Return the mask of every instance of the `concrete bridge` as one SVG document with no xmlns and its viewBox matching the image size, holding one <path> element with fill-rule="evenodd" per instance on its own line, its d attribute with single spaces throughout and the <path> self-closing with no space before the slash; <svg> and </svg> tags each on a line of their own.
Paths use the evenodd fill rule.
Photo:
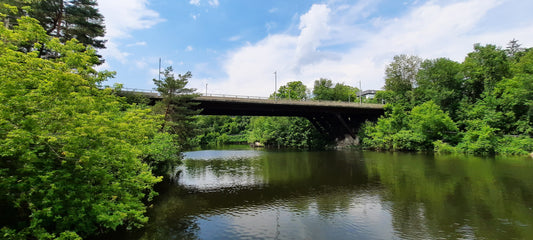
<svg viewBox="0 0 533 240">
<path fill-rule="evenodd" d="M 194 101 L 199 103 L 196 108 L 202 109 L 200 114 L 205 115 L 253 116 L 294 116 L 307 118 L 320 132 L 339 143 L 342 142 L 352 143 L 357 140 L 357 131 L 360 125 L 367 120 L 374 121 L 380 116 L 384 114 L 383 104 L 364 104 L 349 102 L 321 101 L 276 100 L 264 98 L 230 95 L 206 95 L 195 98 Z M 148 97 L 154 102 L 162 98 L 155 92 L 140 92 L 136 91 Z M 133 91 L 125 91 L 124 92 L 130 93 Z"/>
</svg>

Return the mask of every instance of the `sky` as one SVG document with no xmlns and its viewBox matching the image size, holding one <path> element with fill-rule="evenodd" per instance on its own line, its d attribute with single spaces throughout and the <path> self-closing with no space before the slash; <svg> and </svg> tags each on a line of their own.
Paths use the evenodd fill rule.
<svg viewBox="0 0 533 240">
<path fill-rule="evenodd" d="M 278 87 L 292 81 L 301 81 L 311 90 L 315 80 L 323 78 L 368 90 L 378 90 L 383 88 L 385 68 L 397 54 L 415 55 L 427 60 L 444 57 L 461 63 L 476 43 L 497 45 L 505 48 L 510 40 L 515 39 L 524 47 L 533 47 L 533 1 L 517 0 L 290 0 L 97 0 L 106 25 L 106 49 L 98 50 L 106 60 L 98 69 L 116 71 L 116 76 L 104 84 L 122 83 L 125 88 L 154 89 L 153 79 L 158 77 L 160 58 L 163 69 L 171 65 L 176 75 L 191 71 L 193 76 L 189 81 L 189 87 L 195 88 L 200 93 L 267 97 Z"/>
</svg>

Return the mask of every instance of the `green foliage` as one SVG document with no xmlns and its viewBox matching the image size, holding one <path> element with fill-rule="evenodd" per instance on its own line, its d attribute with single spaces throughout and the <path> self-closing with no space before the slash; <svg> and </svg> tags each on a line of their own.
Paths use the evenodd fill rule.
<svg viewBox="0 0 533 240">
<path fill-rule="evenodd" d="M 486 153 L 491 154 L 495 153 L 495 150 L 497 142 L 497 137 L 496 133 L 497 129 L 491 127 L 487 124 L 481 120 L 471 120 L 468 124 L 466 131 L 462 140 L 457 147 L 462 151 L 467 153 L 478 154 L 484 154 Z"/>
<path fill-rule="evenodd" d="M 466 86 L 466 93 L 470 101 L 473 102 L 479 98 L 484 91 L 491 92 L 498 82 L 504 78 L 510 76 L 510 69 L 507 55 L 504 50 L 494 45 L 481 46 L 480 44 L 474 44 L 474 51 L 468 54 L 463 63 L 463 69 L 466 80 L 465 84 Z"/>
<path fill-rule="evenodd" d="M 294 82 L 290 82 L 285 85 L 280 87 L 277 92 L 276 95 L 277 99 L 301 100 L 305 100 L 309 98 L 309 95 L 307 87 L 300 81 L 292 81 Z"/>
<path fill-rule="evenodd" d="M 444 111 L 449 113 L 453 117 L 455 117 L 461 100 L 463 96 L 461 66 L 460 64 L 451 60 L 443 58 L 432 60 L 425 60 L 422 62 L 416 79 L 417 83 L 417 88 L 414 90 L 415 94 L 414 94 L 418 104 L 431 100 L 441 107 Z"/>
<path fill-rule="evenodd" d="M 247 137 L 246 133 L 248 128 L 251 117 L 245 117 L 239 116 L 235 117 L 223 116 L 195 116 L 194 127 L 200 131 L 193 139 L 191 145 L 195 146 L 200 145 L 204 146 L 209 145 L 231 144 L 240 143 L 247 143 Z"/>
<path fill-rule="evenodd" d="M 359 91 L 359 89 L 340 83 L 336 83 L 334 87 L 331 80 L 322 78 L 315 81 L 313 91 L 313 99 L 316 100 L 341 101 L 347 102 L 349 101 L 353 101 L 357 100 L 357 94 Z"/>
<path fill-rule="evenodd" d="M 85 45 L 89 45 L 95 48 L 105 48 L 104 44 L 105 40 L 100 39 L 105 35 L 104 17 L 98 12 L 97 2 L 94 0 L 39 0 L 30 4 L 31 10 L 29 16 L 39 20 L 41 26 L 46 30 L 47 34 L 59 38 L 61 42 L 65 42 L 73 38 L 77 39 L 81 43 Z"/>
<path fill-rule="evenodd" d="M 531 136 L 533 132 L 531 117 L 533 113 L 533 51 L 522 49 L 514 39 L 507 50 L 491 45 L 482 46 L 476 43 L 473 52 L 469 53 L 464 62 L 460 64 L 444 58 L 422 61 L 419 68 L 415 65 L 419 59 L 415 57 L 411 59 L 405 55 L 396 56 L 391 64 L 387 67 L 385 91 L 378 91 L 376 98 L 385 100 L 387 113 L 384 118 L 380 118 L 376 124 L 364 124 L 362 142 L 364 147 L 383 150 L 433 150 L 437 152 L 464 152 L 474 154 L 526 154 L 531 151 Z M 412 83 L 415 74 L 416 85 Z"/>
<path fill-rule="evenodd" d="M 321 136 L 307 119 L 296 117 L 253 117 L 250 121 L 250 130 L 248 134 L 248 142 L 252 143 L 255 142 L 259 142 L 267 146 L 278 147 L 310 148 L 322 148 L 326 144 Z"/>
<path fill-rule="evenodd" d="M 176 147 L 180 147 L 179 143 L 185 144 L 189 142 L 189 140 L 195 136 L 194 129 L 190 126 L 193 126 L 194 116 L 198 114 L 201 110 L 195 110 L 192 108 L 198 104 L 191 101 L 191 100 L 199 95 L 194 93 L 196 89 L 187 88 L 188 80 L 193 76 L 189 71 L 183 75 L 179 73 L 177 78 L 174 76 L 172 66 L 165 69 L 163 75 L 163 79 L 153 79 L 156 89 L 163 98 L 162 101 L 158 102 L 154 108 L 157 114 L 158 113 L 164 114 L 164 121 L 161 127 L 161 130 L 171 133 L 176 140 Z"/>
<path fill-rule="evenodd" d="M 403 95 L 407 92 L 411 90 L 416 82 L 416 76 L 418 72 L 422 59 L 416 56 L 410 56 L 403 54 L 394 56 L 393 61 L 386 67 L 385 74 L 386 75 L 385 82 L 385 90 L 389 90 L 394 92 L 399 95 Z"/>
<path fill-rule="evenodd" d="M 505 136 L 498 139 L 498 143 L 497 143 L 495 151 L 500 154 L 509 155 L 526 155 L 533 152 L 533 138 L 526 136 Z"/>
<path fill-rule="evenodd" d="M 158 128 L 162 121 L 160 116 L 151 114 L 150 110 L 127 105 L 109 89 L 98 89 L 101 82 L 113 74 L 108 72 L 96 72 L 93 67 L 99 61 L 92 47 L 86 47 L 74 40 L 62 44 L 56 39 L 51 39 L 33 18 L 22 17 L 11 31 L 0 25 L 0 102 L 0 164 L 0 204 L 2 213 L 17 213 L 12 215 L 2 215 L 0 219 L 3 224 L 2 233 L 7 238 L 29 238 L 46 239 L 50 238 L 73 239 L 99 233 L 122 226 L 130 228 L 140 226 L 147 221 L 143 202 L 156 194 L 151 187 L 162 179 L 151 174 L 152 166 L 166 157 L 154 153 L 165 150 L 165 136 L 158 135 Z M 59 53 L 59 58 L 48 60 L 39 58 L 39 50 L 46 45 L 49 50 Z M 154 161 L 141 161 L 148 151 L 155 156 Z M 21 45 L 28 46 L 28 52 L 19 51 Z M 157 146 L 157 141 L 162 141 L 164 146 Z"/>
<path fill-rule="evenodd" d="M 440 140 L 447 141 L 451 141 L 450 133 L 456 133 L 458 130 L 455 124 L 448 115 L 441 110 L 434 102 L 430 101 L 415 107 L 409 114 L 399 105 L 393 106 L 391 114 L 387 113 L 385 117 L 381 117 L 375 125 L 366 123 L 365 128 L 365 133 L 366 139 L 363 139 L 363 146 L 367 148 L 382 150 L 407 151 L 418 150 L 432 150 L 434 141 Z"/>
</svg>

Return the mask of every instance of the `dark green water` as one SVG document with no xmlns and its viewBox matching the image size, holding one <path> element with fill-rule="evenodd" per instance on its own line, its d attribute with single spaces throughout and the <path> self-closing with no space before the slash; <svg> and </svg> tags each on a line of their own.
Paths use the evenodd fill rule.
<svg viewBox="0 0 533 240">
<path fill-rule="evenodd" d="M 239 150 L 212 150 L 189 152 L 176 181 L 168 185 L 149 211 L 150 222 L 143 230 L 123 237 L 130 239 L 533 239 L 533 160 L 528 158 L 482 158 L 467 156 L 437 156 L 420 154 L 383 153 L 348 151 L 309 152 L 275 151 L 243 149 Z"/>
</svg>

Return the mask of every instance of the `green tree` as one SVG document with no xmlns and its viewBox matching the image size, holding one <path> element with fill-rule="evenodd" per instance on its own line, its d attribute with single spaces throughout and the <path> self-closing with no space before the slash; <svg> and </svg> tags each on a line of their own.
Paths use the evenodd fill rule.
<svg viewBox="0 0 533 240">
<path fill-rule="evenodd" d="M 95 48 L 105 48 L 105 40 L 100 39 L 105 35 L 104 17 L 99 13 L 96 0 L 42 0 L 34 2 L 30 5 L 32 9 L 29 13 L 29 16 L 37 19 L 49 35 L 59 38 L 62 43 L 75 37 L 81 43 L 85 45 L 89 45 Z"/>
<path fill-rule="evenodd" d="M 415 134 L 422 136 L 423 140 L 423 147 L 427 150 L 433 150 L 433 142 L 440 140 L 444 142 L 452 142 L 453 144 L 457 143 L 459 130 L 448 114 L 441 110 L 439 106 L 432 101 L 427 102 L 413 108 L 409 115 L 408 126 Z"/>
<path fill-rule="evenodd" d="M 285 85 L 280 87 L 277 92 L 276 94 L 278 99 L 283 99 L 300 100 L 304 100 L 309 98 L 308 90 L 306 86 L 300 81 L 292 81 L 294 82 L 289 82 Z"/>
<path fill-rule="evenodd" d="M 441 107 L 444 111 L 448 112 L 452 118 L 456 118 L 456 113 L 459 107 L 460 102 L 463 97 L 463 78 L 460 64 L 451 60 L 444 58 L 440 58 L 432 60 L 424 60 L 421 64 L 420 69 L 416 78 L 417 88 L 413 91 L 418 104 L 418 102 L 425 102 L 431 100 Z"/>
<path fill-rule="evenodd" d="M 471 104 L 481 97 L 481 94 L 485 91 L 491 92 L 499 81 L 500 81 L 505 77 L 510 77 L 510 68 L 506 52 L 500 48 L 493 45 L 482 46 L 479 44 L 474 44 L 474 51 L 468 54 L 463 63 L 463 69 L 466 80 L 465 85 L 465 92 Z"/>
<path fill-rule="evenodd" d="M 393 57 L 393 61 L 386 67 L 385 72 L 385 90 L 394 91 L 399 98 L 407 98 L 407 92 L 409 92 L 415 87 L 416 83 L 416 77 L 419 70 L 422 59 L 416 56 L 410 56 L 403 54 L 401 55 L 397 55 Z"/>
<path fill-rule="evenodd" d="M 333 98 L 333 92 L 332 90 L 333 84 L 331 80 L 323 78 L 318 79 L 320 80 L 315 80 L 314 85 L 313 92 L 312 90 L 313 95 L 313 99 L 318 100 L 332 100 Z"/>
<path fill-rule="evenodd" d="M 313 99 L 317 100 L 340 101 L 355 101 L 357 98 L 357 94 L 359 91 L 359 89 L 354 87 L 349 86 L 342 83 L 336 83 L 334 86 L 331 80 L 321 78 L 321 79 L 315 81 L 313 91 Z"/>
<path fill-rule="evenodd" d="M 200 95 L 194 93 L 196 89 L 186 87 L 188 81 L 192 76 L 191 71 L 184 74 L 178 74 L 177 79 L 174 75 L 172 67 L 167 67 L 163 73 L 163 79 L 153 79 L 153 81 L 156 86 L 155 90 L 157 90 L 163 99 L 155 106 L 156 112 L 163 113 L 165 122 L 161 126 L 161 130 L 168 132 L 176 138 L 176 143 L 186 144 L 188 140 L 194 137 L 195 133 L 193 128 L 191 128 L 194 120 L 194 116 L 198 114 L 201 110 L 194 110 L 193 107 L 199 104 L 194 102 L 191 100 Z"/>
<path fill-rule="evenodd" d="M 259 142 L 270 147 L 281 147 L 304 148 L 323 148 L 326 144 L 322 136 L 307 119 L 298 117 L 254 117 L 250 120 L 250 124 L 248 136 L 248 142 L 252 143 Z"/>
<path fill-rule="evenodd" d="M 113 75 L 108 72 L 94 71 L 95 51 L 92 47 L 86 47 L 75 40 L 67 41 L 63 44 L 56 38 L 50 38 L 34 18 L 21 17 L 11 31 L 2 23 L 0 27 L 0 100 L 0 190 L 0 199 L 2 228 L 1 233 L 3 238 L 22 239 L 79 238 L 99 233 L 122 226 L 138 227 L 147 221 L 144 202 L 154 196 L 153 185 L 162 179 L 152 175 L 150 163 L 142 161 L 148 146 L 157 144 L 154 140 L 162 120 L 160 116 L 150 114 L 150 110 L 127 105 L 109 89 L 102 90 L 98 88 L 102 81 Z M 61 58 L 49 60 L 39 58 L 39 52 L 43 45 L 58 53 Z M 18 51 L 20 44 L 32 44 L 32 51 L 25 53 Z"/>
</svg>

